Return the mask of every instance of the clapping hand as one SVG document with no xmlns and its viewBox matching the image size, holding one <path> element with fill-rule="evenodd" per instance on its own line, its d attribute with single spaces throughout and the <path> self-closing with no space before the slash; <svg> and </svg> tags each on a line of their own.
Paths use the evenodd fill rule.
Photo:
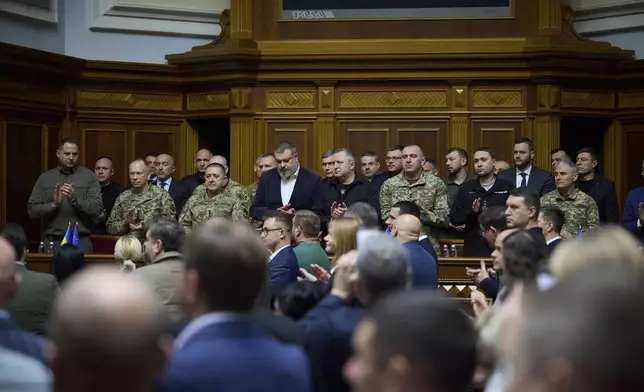
<svg viewBox="0 0 644 392">
<path fill-rule="evenodd" d="M 67 199 L 71 199 L 73 197 L 75 190 L 73 183 L 64 183 L 60 190 L 61 193 L 63 198 Z"/>
<path fill-rule="evenodd" d="M 295 212 L 295 211 L 293 208 L 292 209 L 290 203 L 279 208 L 277 209 L 289 215 L 293 216 Z"/>
<path fill-rule="evenodd" d="M 330 210 L 331 215 L 331 219 L 338 219 L 343 217 L 347 211 L 347 207 L 345 203 L 340 203 L 334 202 L 331 207 Z"/>
<path fill-rule="evenodd" d="M 58 207 L 59 206 L 62 199 L 62 196 L 60 184 L 57 183 L 55 188 L 53 196 L 53 200 L 52 204 L 54 207 Z"/>
<path fill-rule="evenodd" d="M 133 207 L 127 211 L 126 214 L 126 221 L 130 224 L 135 224 L 137 220 L 138 216 L 137 210 Z"/>
<path fill-rule="evenodd" d="M 480 262 L 480 269 L 475 269 L 466 267 L 466 273 L 468 277 L 472 279 L 477 286 L 484 280 L 490 278 L 491 275 L 495 275 L 496 273 L 494 270 L 486 268 L 485 262 L 482 259 Z"/>
<path fill-rule="evenodd" d="M 478 198 L 476 199 L 475 199 L 472 205 L 472 211 L 475 213 L 479 213 L 481 208 L 481 203 L 479 198 Z"/>
</svg>

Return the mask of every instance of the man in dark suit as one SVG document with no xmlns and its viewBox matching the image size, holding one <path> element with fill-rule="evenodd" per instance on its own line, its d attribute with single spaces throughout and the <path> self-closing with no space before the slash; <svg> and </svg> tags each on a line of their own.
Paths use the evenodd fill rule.
<svg viewBox="0 0 644 392">
<path fill-rule="evenodd" d="M 552 254 L 557 246 L 562 243 L 563 240 L 560 234 L 563 228 L 565 221 L 565 215 L 558 207 L 544 207 L 539 214 L 539 219 L 538 223 L 543 232 L 544 238 L 545 238 L 548 251 L 548 254 Z"/>
<path fill-rule="evenodd" d="M 266 246 L 271 252 L 269 259 L 269 271 L 271 291 L 275 293 L 290 283 L 296 282 L 299 275 L 299 265 L 295 254 L 291 246 L 292 228 L 292 218 L 287 214 L 281 211 L 273 211 L 266 213 L 262 230 L 262 237 Z"/>
<path fill-rule="evenodd" d="M 45 363 L 43 352 L 44 342 L 43 340 L 19 328 L 13 321 L 7 310 L 11 301 L 15 298 L 20 286 L 20 275 L 16 272 L 15 255 L 14 250 L 7 240 L 0 238 L 0 346 L 23 354 L 39 361 Z"/>
<path fill-rule="evenodd" d="M 184 184 L 184 183 L 178 180 L 174 181 L 172 176 L 175 170 L 175 165 L 174 158 L 168 154 L 159 154 L 156 159 L 156 169 L 157 177 L 155 185 L 167 191 L 174 201 L 177 217 L 180 215 L 183 208 L 190 196 L 189 191 Z"/>
<path fill-rule="evenodd" d="M 274 153 L 278 167 L 264 173 L 260 179 L 255 197 L 252 204 L 251 211 L 252 218 L 257 221 L 263 221 L 266 212 L 280 210 L 292 216 L 296 210 L 311 210 L 315 193 L 321 181 L 319 174 L 304 168 L 300 165 L 296 148 L 291 142 L 282 142 L 275 149 Z"/>
<path fill-rule="evenodd" d="M 599 161 L 598 153 L 593 148 L 584 148 L 578 151 L 576 159 L 576 163 L 578 170 L 578 188 L 593 198 L 597 205 L 601 223 L 619 223 L 619 209 L 614 182 L 597 173 L 597 168 Z"/>
<path fill-rule="evenodd" d="M 28 245 L 24 229 L 16 224 L 6 224 L 2 229 L 1 235 L 10 243 L 16 255 L 15 262 L 17 271 L 21 277 L 20 289 L 8 308 L 10 314 L 20 328 L 41 336 L 47 334 L 47 326 L 54 301 L 59 291 L 59 287 L 56 278 L 52 275 L 29 270 L 26 266 L 27 249 Z"/>
<path fill-rule="evenodd" d="M 191 235 L 190 251 L 186 253 L 186 280 L 185 297 L 187 308 L 193 320 L 179 335 L 175 342 L 175 351 L 161 383 L 160 390 L 168 392 L 181 391 L 204 391 L 208 390 L 250 392 L 260 391 L 271 392 L 295 391 L 310 392 L 311 384 L 307 358 L 303 350 L 297 346 L 285 344 L 262 334 L 254 324 L 250 315 L 258 293 L 267 273 L 265 247 L 249 226 L 216 219 L 198 228 Z"/>
<path fill-rule="evenodd" d="M 400 215 L 396 220 L 391 232 L 392 236 L 400 241 L 408 252 L 409 261 L 411 269 L 411 282 L 413 288 L 426 288 L 432 290 L 438 289 L 438 268 L 436 259 L 429 254 L 421 245 L 418 240 L 421 224 L 419 219 L 412 215 Z"/>
<path fill-rule="evenodd" d="M 103 209 L 99 217 L 100 221 L 95 225 L 92 231 L 92 234 L 98 234 L 107 235 L 108 233 L 105 223 L 109 217 L 109 216 L 117 198 L 125 189 L 122 185 L 113 180 L 114 171 L 112 159 L 106 156 L 102 156 L 95 161 L 94 173 L 101 186 L 102 205 Z"/>
<path fill-rule="evenodd" d="M 555 186 L 554 178 L 552 174 L 533 165 L 534 154 L 535 154 L 533 141 L 528 138 L 518 138 L 514 146 L 515 169 L 500 171 L 497 177 L 510 182 L 518 188 L 523 187 L 527 187 L 535 191 L 542 196 L 554 190 Z"/>
<path fill-rule="evenodd" d="M 390 211 L 390 216 L 385 222 L 388 227 L 389 231 L 391 231 L 396 222 L 397 218 L 402 215 L 411 215 L 419 219 L 421 215 L 420 208 L 417 204 L 411 201 L 400 201 L 393 205 Z M 438 257 L 427 235 L 421 232 L 418 241 L 422 248 L 426 250 L 430 254 L 433 259 L 437 261 Z"/>
</svg>

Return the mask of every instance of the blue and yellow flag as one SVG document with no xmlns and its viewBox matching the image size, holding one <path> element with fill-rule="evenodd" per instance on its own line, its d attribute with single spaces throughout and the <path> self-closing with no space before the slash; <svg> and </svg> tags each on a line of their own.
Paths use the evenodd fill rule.
<svg viewBox="0 0 644 392">
<path fill-rule="evenodd" d="M 72 235 L 71 226 L 71 222 L 69 222 L 68 227 L 62 241 L 61 242 L 61 246 L 72 242 Z"/>
</svg>

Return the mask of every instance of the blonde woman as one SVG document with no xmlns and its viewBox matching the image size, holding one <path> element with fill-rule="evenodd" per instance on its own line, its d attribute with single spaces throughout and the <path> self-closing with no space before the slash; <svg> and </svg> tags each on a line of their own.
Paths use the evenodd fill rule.
<svg viewBox="0 0 644 392">
<path fill-rule="evenodd" d="M 117 263 L 120 267 L 121 271 L 126 271 L 130 272 L 136 269 L 136 263 L 141 263 L 143 260 L 143 252 L 141 242 L 135 237 L 131 235 L 120 237 L 115 246 L 114 255 Z"/>
</svg>

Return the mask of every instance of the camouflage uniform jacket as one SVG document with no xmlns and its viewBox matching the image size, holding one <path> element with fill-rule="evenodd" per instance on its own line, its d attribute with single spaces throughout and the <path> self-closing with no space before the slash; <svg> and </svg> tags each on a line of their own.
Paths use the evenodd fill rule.
<svg viewBox="0 0 644 392">
<path fill-rule="evenodd" d="M 219 217 L 235 221 L 249 221 L 248 211 L 244 208 L 242 200 L 231 192 L 229 186 L 226 189 L 212 197 L 208 196 L 207 192 L 196 192 L 188 201 L 184 207 L 179 219 L 179 221 L 184 230 L 188 233 L 194 228 L 212 218 Z"/>
<path fill-rule="evenodd" d="M 253 198 L 254 199 L 258 186 L 258 181 L 257 181 L 253 183 L 247 186 L 246 185 L 246 190 L 247 190 L 251 198 L 251 202 Z"/>
<path fill-rule="evenodd" d="M 405 178 L 403 173 L 397 175 L 385 181 L 380 192 L 380 199 L 381 215 L 383 220 L 388 219 L 392 206 L 396 203 L 402 201 L 411 201 L 415 203 L 420 207 L 421 213 L 421 230 L 427 235 L 437 253 L 439 250 L 439 229 L 448 226 L 449 222 L 449 206 L 447 189 L 443 181 L 439 178 L 429 173 L 424 172 L 419 179 L 412 183 Z"/>
<path fill-rule="evenodd" d="M 581 227 L 582 233 L 598 227 L 600 222 L 598 208 L 596 202 L 587 194 L 577 189 L 575 189 L 570 195 L 566 197 L 559 194 L 557 189 L 541 197 L 541 207 L 558 207 L 565 214 L 565 221 L 563 231 L 566 235 L 574 236 Z"/>
<path fill-rule="evenodd" d="M 242 185 L 234 181 L 230 180 L 229 181 L 226 189 L 230 192 L 232 196 L 241 200 L 242 205 L 246 214 L 250 214 L 250 208 L 252 203 L 252 199 L 247 189 Z M 192 196 L 198 195 L 202 195 L 206 193 L 206 189 L 204 184 L 201 184 L 193 191 Z"/>
<path fill-rule="evenodd" d="M 142 194 L 135 194 L 132 189 L 128 189 L 121 194 L 117 199 L 115 203 L 110 216 L 106 224 L 108 230 L 111 235 L 118 236 L 130 234 L 129 224 L 127 221 L 127 213 L 131 208 L 135 208 L 137 212 L 137 223 L 143 223 L 144 229 L 130 233 L 141 239 L 145 239 L 145 227 L 152 221 L 160 218 L 175 219 L 176 215 L 176 211 L 173 199 L 168 192 L 156 186 L 149 186 L 147 192 Z"/>
</svg>

